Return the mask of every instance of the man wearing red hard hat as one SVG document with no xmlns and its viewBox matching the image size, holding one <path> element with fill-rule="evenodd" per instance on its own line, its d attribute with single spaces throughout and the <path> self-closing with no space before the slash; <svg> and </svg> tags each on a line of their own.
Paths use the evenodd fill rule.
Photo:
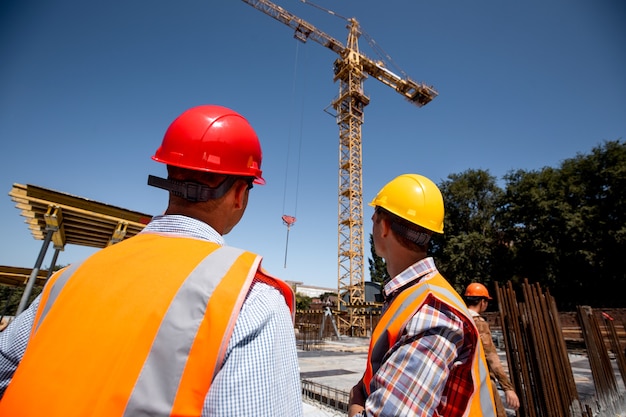
<svg viewBox="0 0 626 417">
<path fill-rule="evenodd" d="M 141 233 L 100 251 L 80 263 L 70 265 L 51 277 L 40 296 L 0 334 L 0 415 L 61 417 L 82 416 L 302 416 L 303 410 L 293 321 L 295 308 L 294 295 L 289 285 L 262 270 L 260 255 L 225 245 L 223 236 L 233 230 L 245 213 L 252 184 L 264 184 L 261 168 L 262 152 L 257 135 L 246 119 L 234 111 L 221 106 L 207 105 L 188 109 L 171 123 L 153 159 L 167 165 L 168 178 L 149 176 L 149 184 L 169 191 L 169 204 L 164 214 L 153 218 Z"/>
</svg>

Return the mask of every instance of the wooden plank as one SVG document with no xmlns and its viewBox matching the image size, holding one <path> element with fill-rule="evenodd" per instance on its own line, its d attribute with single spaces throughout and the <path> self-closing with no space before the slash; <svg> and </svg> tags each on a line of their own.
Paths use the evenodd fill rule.
<svg viewBox="0 0 626 417">
<path fill-rule="evenodd" d="M 31 185 L 14 184 L 13 188 L 9 194 L 19 208 L 34 238 L 42 241 L 46 234 L 46 224 L 45 217 L 50 207 L 58 207 L 63 214 L 63 221 L 60 226 L 61 232 L 58 236 L 65 235 L 64 243 L 100 248 L 104 248 L 109 245 L 120 223 L 126 224 L 124 238 L 132 237 L 141 231 L 153 216 L 113 206 L 95 201 Z"/>
<path fill-rule="evenodd" d="M 0 266 L 0 283 L 7 285 L 21 287 L 25 285 L 32 272 L 32 268 L 28 268 L 5 266 Z M 37 273 L 36 285 L 41 286 L 44 284 L 48 274 L 48 270 L 40 270 L 38 274 Z"/>
<path fill-rule="evenodd" d="M 58 204 L 62 206 L 69 206 L 81 211 L 97 213 L 109 217 L 119 218 L 144 225 L 148 223 L 152 216 L 139 212 L 118 207 L 76 196 L 28 184 L 25 190 L 29 201 L 34 199 L 47 201 Z"/>
</svg>

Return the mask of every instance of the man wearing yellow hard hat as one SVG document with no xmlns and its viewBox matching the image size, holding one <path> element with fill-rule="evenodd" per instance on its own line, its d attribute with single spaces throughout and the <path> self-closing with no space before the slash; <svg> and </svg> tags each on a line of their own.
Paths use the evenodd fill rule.
<svg viewBox="0 0 626 417">
<path fill-rule="evenodd" d="M 372 335 L 366 369 L 361 380 L 351 389 L 349 416 L 417 416 L 430 415 L 453 416 L 496 416 L 488 371 L 476 326 L 461 297 L 438 271 L 432 258 L 426 254 L 431 236 L 444 230 L 444 203 L 440 190 L 430 179 L 418 174 L 405 174 L 397 177 L 385 185 L 369 204 L 374 207 L 372 235 L 376 254 L 385 260 L 390 278 L 384 283 L 383 292 L 385 299 L 384 312 Z"/>
</svg>

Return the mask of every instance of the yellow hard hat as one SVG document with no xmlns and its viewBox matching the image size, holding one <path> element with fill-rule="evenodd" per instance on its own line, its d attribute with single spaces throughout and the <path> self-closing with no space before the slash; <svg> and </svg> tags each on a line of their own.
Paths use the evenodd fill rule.
<svg viewBox="0 0 626 417">
<path fill-rule="evenodd" d="M 397 177 L 385 185 L 379 192 L 369 205 L 374 207 L 378 206 L 410 222 L 437 233 L 443 233 L 444 207 L 442 194 L 434 182 L 424 176 L 416 174 L 404 174 Z"/>
</svg>

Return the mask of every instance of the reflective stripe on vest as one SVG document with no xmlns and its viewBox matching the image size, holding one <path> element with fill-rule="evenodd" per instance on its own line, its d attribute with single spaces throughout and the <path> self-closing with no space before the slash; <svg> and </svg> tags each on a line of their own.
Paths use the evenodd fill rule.
<svg viewBox="0 0 626 417">
<path fill-rule="evenodd" d="M 473 377 L 474 392 L 466 409 L 465 416 L 495 416 L 495 410 L 487 365 L 481 343 L 473 321 L 463 301 L 458 294 L 440 274 L 435 274 L 432 278 L 408 288 L 403 291 L 394 299 L 381 318 L 374 331 L 371 338 L 367 365 L 363 380 L 366 395 L 370 394 L 373 377 L 380 367 L 385 354 L 399 339 L 407 323 L 422 306 L 428 295 L 433 295 L 465 316 L 474 330 L 477 349 L 474 348 L 472 373 Z"/>
<path fill-rule="evenodd" d="M 255 276 L 280 290 L 291 307 L 294 294 L 287 285 L 258 270 L 262 258 L 250 252 L 199 240 L 165 237 L 153 234 L 141 234 L 97 253 L 80 265 L 69 267 L 53 276 L 44 290 L 27 350 L 0 404 L 0 415 L 65 417 L 70 416 L 199 416 L 212 381 L 221 366 L 238 313 Z M 93 281 L 111 276 L 111 285 Z M 107 273 L 103 268 L 120 265 Z"/>
</svg>

